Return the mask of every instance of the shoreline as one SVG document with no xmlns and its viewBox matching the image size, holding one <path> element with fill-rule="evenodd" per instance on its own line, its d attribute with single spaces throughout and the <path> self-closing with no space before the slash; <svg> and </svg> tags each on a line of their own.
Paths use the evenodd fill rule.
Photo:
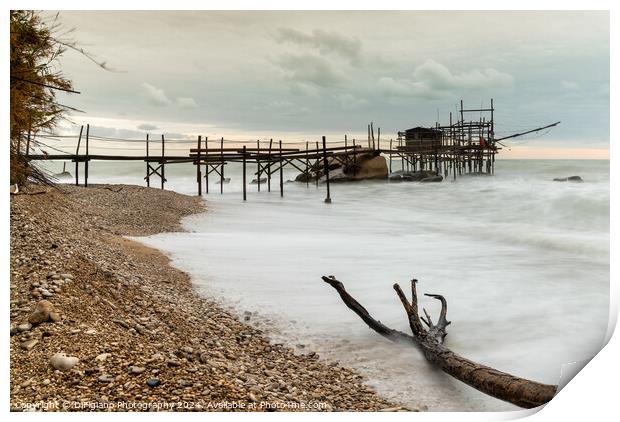
<svg viewBox="0 0 620 422">
<path fill-rule="evenodd" d="M 213 300 L 200 295 L 187 274 L 172 267 L 165 254 L 122 236 L 144 236 L 167 231 L 182 231 L 180 218 L 206 210 L 202 199 L 167 191 L 130 185 L 94 185 L 88 188 L 60 185 L 56 188 L 33 188 L 46 194 L 11 196 L 11 363 L 10 398 L 12 411 L 25 410 L 29 405 L 36 410 L 115 410 L 286 411 L 343 410 L 366 411 L 405 409 L 378 396 L 356 371 L 322 360 L 314 353 L 299 355 L 290 347 L 271 343 L 263 332 L 244 323 Z M 40 300 L 52 302 L 59 319 L 28 326 L 27 320 Z M 72 369 L 60 370 L 51 367 L 50 358 L 60 351 L 80 360 Z"/>
</svg>

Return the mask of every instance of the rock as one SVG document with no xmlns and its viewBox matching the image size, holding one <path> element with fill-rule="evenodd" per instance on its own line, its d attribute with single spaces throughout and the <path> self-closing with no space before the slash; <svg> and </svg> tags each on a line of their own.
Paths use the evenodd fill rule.
<svg viewBox="0 0 620 422">
<path fill-rule="evenodd" d="M 148 380 L 147 379 L 146 383 L 149 387 L 153 388 L 158 386 L 162 383 L 161 382 L 158 378 L 153 378 Z"/>
<path fill-rule="evenodd" d="M 435 182 L 439 182 L 443 181 L 443 176 L 439 175 L 435 175 L 435 176 L 428 177 L 421 180 L 419 181 L 422 183 Z"/>
<path fill-rule="evenodd" d="M 98 382 L 105 383 L 110 383 L 114 381 L 115 379 L 115 377 L 109 374 L 105 374 L 101 375 L 97 378 Z"/>
<path fill-rule="evenodd" d="M 44 288 L 42 289 L 41 290 L 41 295 L 46 298 L 54 296 L 53 295 L 53 293 L 48 290 Z"/>
<path fill-rule="evenodd" d="M 76 357 L 66 356 L 66 353 L 59 352 L 54 355 L 50 360 L 51 365 L 56 369 L 63 371 L 69 370 L 75 366 L 80 360 Z"/>
<path fill-rule="evenodd" d="M 352 152 L 349 156 L 349 162 L 346 167 L 339 161 L 332 157 L 328 158 L 328 163 L 330 174 L 330 182 L 340 182 L 355 181 L 369 179 L 385 179 L 388 175 L 388 169 L 386 159 L 376 152 L 358 153 L 355 157 L 355 162 Z M 299 174 L 294 180 L 298 182 L 315 181 L 318 177 L 323 183 L 325 180 L 323 159 L 321 160 L 309 169 L 309 174 L 303 173 Z"/>
<path fill-rule="evenodd" d="M 16 327 L 19 332 L 23 332 L 28 331 L 32 329 L 32 324 L 30 323 L 24 323 L 17 325 L 17 327 Z"/>
<path fill-rule="evenodd" d="M 73 280 L 73 275 L 69 273 L 61 273 L 60 276 L 60 278 L 64 279 L 68 279 Z"/>
<path fill-rule="evenodd" d="M 254 179 L 249 183 L 252 184 L 258 184 L 258 183 L 262 184 L 267 182 L 267 178 L 260 178 L 259 180 L 255 179 Z"/>
<path fill-rule="evenodd" d="M 400 170 L 402 171 L 397 171 L 390 174 L 388 178 L 391 182 L 406 181 L 421 181 L 424 179 L 436 176 L 438 174 L 434 171 L 425 170 L 415 171 L 404 171 Z"/>
<path fill-rule="evenodd" d="M 137 366 L 131 366 L 129 369 L 129 373 L 132 374 L 140 374 L 146 371 L 146 368 Z"/>
<path fill-rule="evenodd" d="M 34 347 L 38 342 L 38 340 L 34 339 L 30 339 L 20 343 L 20 348 L 25 349 L 23 350 L 29 351 L 33 349 Z"/>
<path fill-rule="evenodd" d="M 189 346 L 185 346 L 181 348 L 181 352 L 182 351 L 186 353 L 191 354 L 193 353 L 193 348 Z"/>
<path fill-rule="evenodd" d="M 37 303 L 34 312 L 28 317 L 28 322 L 34 325 L 49 321 L 49 320 L 56 321 L 60 318 L 52 303 L 46 300 L 42 300 Z"/>
<path fill-rule="evenodd" d="M 570 177 L 558 178 L 554 178 L 553 181 L 557 181 L 564 182 L 568 181 L 573 182 L 583 182 L 583 179 L 579 176 L 568 176 Z"/>
<path fill-rule="evenodd" d="M 385 158 L 379 155 L 369 159 L 361 161 L 361 164 L 358 159 L 358 162 L 360 167 L 356 170 L 355 175 L 352 175 L 352 180 L 380 179 L 385 179 L 388 175 L 388 169 L 387 164 Z M 350 171 L 347 173 L 352 174 L 352 172 Z"/>
<path fill-rule="evenodd" d="M 94 329 L 89 329 L 84 332 L 84 333 L 88 335 L 93 335 L 97 334 L 97 331 Z"/>
<path fill-rule="evenodd" d="M 51 381 L 50 379 L 46 379 L 44 380 L 43 380 L 42 384 L 45 386 L 49 385 L 50 383 L 51 385 Z"/>
<path fill-rule="evenodd" d="M 102 362 L 104 362 L 107 358 L 111 356 L 111 353 L 103 353 L 101 354 L 100 354 L 95 357 L 95 361 Z"/>
</svg>

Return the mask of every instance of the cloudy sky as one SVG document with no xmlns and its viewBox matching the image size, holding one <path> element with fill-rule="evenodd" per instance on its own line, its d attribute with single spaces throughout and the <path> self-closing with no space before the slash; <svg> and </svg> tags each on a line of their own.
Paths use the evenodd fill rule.
<svg viewBox="0 0 620 422">
<path fill-rule="evenodd" d="M 305 139 L 324 134 L 331 136 L 365 136 L 366 124 L 373 121 L 386 137 L 395 137 L 396 131 L 417 125 L 432 126 L 438 118 L 445 124 L 461 98 L 470 109 L 488 105 L 492 96 L 496 106 L 496 131 L 499 136 L 558 121 L 562 124 L 542 137 L 529 137 L 516 146 L 558 152 L 571 148 L 608 149 L 609 141 L 609 17 L 607 12 L 375 12 L 208 12 L 131 12 L 60 12 L 64 27 L 76 29 L 70 36 L 115 71 L 103 71 L 80 55 L 69 50 L 62 59 L 62 67 L 81 95 L 63 96 L 62 101 L 87 113 L 73 116 L 75 123 L 90 122 L 97 134 L 128 137 L 143 137 L 146 133 L 193 137 L 198 134 L 214 137 Z"/>
</svg>

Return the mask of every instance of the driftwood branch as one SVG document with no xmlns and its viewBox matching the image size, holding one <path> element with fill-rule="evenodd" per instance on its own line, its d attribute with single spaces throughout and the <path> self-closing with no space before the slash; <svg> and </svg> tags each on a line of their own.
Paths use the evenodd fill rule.
<svg viewBox="0 0 620 422">
<path fill-rule="evenodd" d="M 445 347 L 443 343 L 447 334 L 446 327 L 451 323 L 447 319 L 447 301 L 442 295 L 434 294 L 425 294 L 441 301 L 441 310 L 436 324 L 433 323 L 427 311 L 423 310 L 426 317 L 419 317 L 416 287 L 417 280 L 413 279 L 411 283 L 412 297 L 410 302 L 398 284 L 393 286 L 406 312 L 413 336 L 390 328 L 373 318 L 366 309 L 345 290 L 343 283 L 337 280 L 332 276 L 325 276 L 321 278 L 336 290 L 347 307 L 354 311 L 369 327 L 384 337 L 392 341 L 407 341 L 420 348 L 427 360 L 441 369 L 446 373 L 480 391 L 491 396 L 511 403 L 524 408 L 533 408 L 543 405 L 552 399 L 557 391 L 557 386 L 544 384 L 518 377 L 472 361 L 462 357 Z M 423 323 L 429 328 L 424 328 Z"/>
</svg>

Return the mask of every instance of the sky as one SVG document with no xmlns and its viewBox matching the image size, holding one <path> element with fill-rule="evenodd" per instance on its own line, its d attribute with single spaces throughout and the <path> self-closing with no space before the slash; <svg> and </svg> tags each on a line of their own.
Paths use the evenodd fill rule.
<svg viewBox="0 0 620 422">
<path fill-rule="evenodd" d="M 276 138 L 289 140 L 344 137 L 366 138 L 366 125 L 372 121 L 386 139 L 409 127 L 448 124 L 450 111 L 455 115 L 461 98 L 467 108 L 487 107 L 494 98 L 496 137 L 561 121 L 561 125 L 543 134 L 529 136 L 509 143 L 504 155 L 516 158 L 607 158 L 609 145 L 609 12 L 519 11 L 490 12 L 478 11 L 326 11 L 303 12 L 241 11 L 64 11 L 59 14 L 64 28 L 75 30 L 68 35 L 99 60 L 104 60 L 112 71 L 102 70 L 77 52 L 67 50 L 59 64 L 81 95 L 61 95 L 61 102 L 84 111 L 71 117 L 75 124 L 89 123 L 96 135 L 143 139 L 146 133 L 193 139 L 198 135 L 236 139 Z M 471 113 L 470 117 L 476 121 L 481 114 Z"/>
</svg>

